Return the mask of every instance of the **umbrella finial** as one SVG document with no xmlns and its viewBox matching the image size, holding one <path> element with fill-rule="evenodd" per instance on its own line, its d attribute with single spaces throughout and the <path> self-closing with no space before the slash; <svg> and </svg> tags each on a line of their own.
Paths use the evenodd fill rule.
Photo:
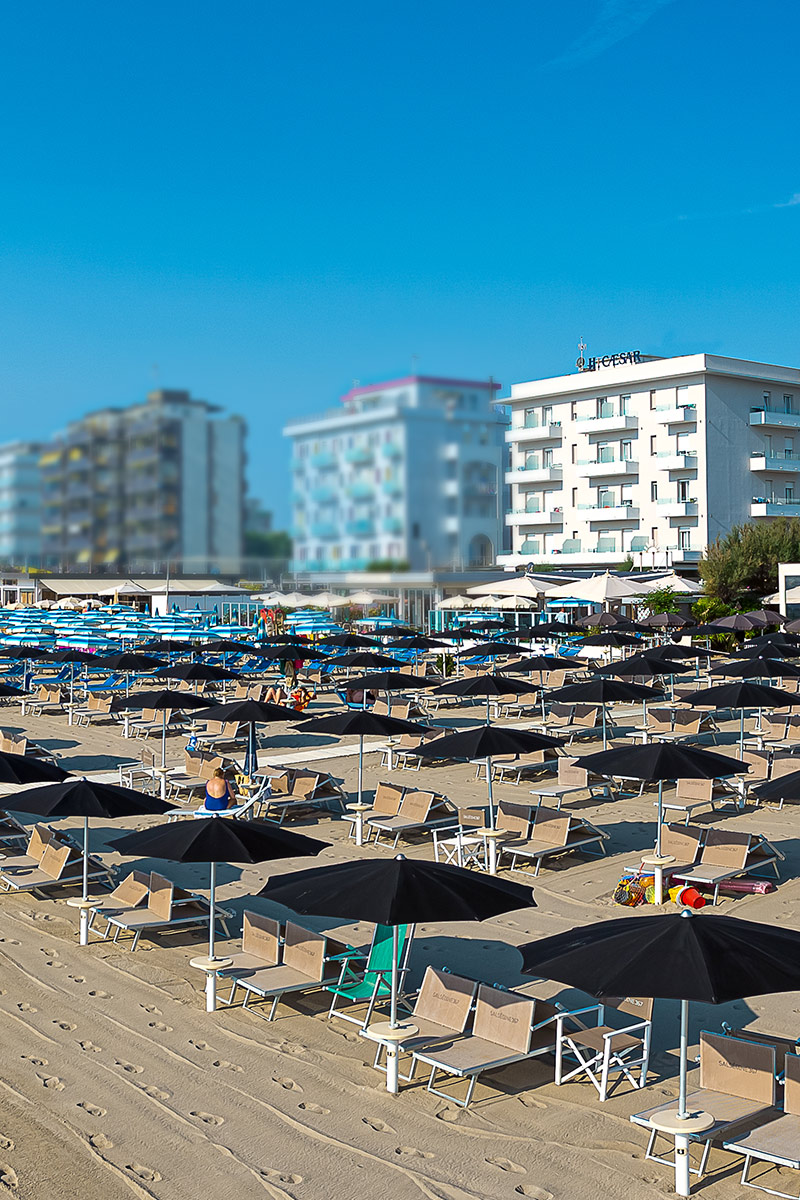
<svg viewBox="0 0 800 1200">
<path fill-rule="evenodd" d="M 694 916 L 694 910 L 687 907 L 682 909 L 680 913 L 681 917 L 690 917 Z"/>
<path fill-rule="evenodd" d="M 399 855 L 394 856 L 396 861 L 404 861 L 406 860 L 406 856 L 402 854 L 397 854 Z"/>
</svg>

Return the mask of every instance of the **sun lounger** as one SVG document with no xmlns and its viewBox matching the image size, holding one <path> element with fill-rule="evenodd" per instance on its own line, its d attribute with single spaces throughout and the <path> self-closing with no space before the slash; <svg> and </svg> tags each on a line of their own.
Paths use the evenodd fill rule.
<svg viewBox="0 0 800 1200">
<path fill-rule="evenodd" d="M 691 870 L 699 861 L 702 843 L 707 831 L 699 827 L 664 823 L 661 827 L 660 847 L 662 855 L 671 857 L 676 861 L 664 867 L 664 876 Z M 627 869 L 634 871 L 641 871 L 652 874 L 652 868 L 641 862 Z M 644 852 L 647 857 L 653 856 L 652 846 Z"/>
<path fill-rule="evenodd" d="M 81 725 L 89 725 L 96 721 L 113 720 L 111 709 L 112 709 L 113 695 L 104 696 L 89 694 L 85 708 L 72 708 L 72 722 Z"/>
<path fill-rule="evenodd" d="M 445 798 L 434 791 L 410 790 L 403 795 L 397 814 L 393 816 L 380 816 L 369 818 L 366 823 L 369 830 L 374 831 L 374 844 L 378 844 L 384 834 L 388 837 L 394 836 L 393 849 L 397 846 L 400 837 L 409 834 L 433 829 L 452 822 L 453 810 L 447 811 Z"/>
<path fill-rule="evenodd" d="M 277 922 L 247 911 L 243 915 L 242 953 L 234 956 L 234 964 L 220 973 L 220 978 L 231 978 L 231 989 L 225 1004 L 234 1004 L 237 990 L 243 990 L 242 1008 L 249 1008 L 251 999 L 273 1000 L 265 1019 L 272 1021 L 282 996 L 318 990 L 333 982 L 340 969 L 341 954 L 330 954 L 329 942 L 325 935 L 310 931 L 287 921 L 282 944 Z M 261 1016 L 265 1015 L 257 1009 L 250 1009 Z"/>
<path fill-rule="evenodd" d="M 0 890 L 11 892 L 45 892 L 57 888 L 81 884 L 83 880 L 83 855 L 77 847 L 58 843 L 53 840 L 45 849 L 38 867 L 5 872 L 0 863 Z M 92 881 L 109 880 L 113 875 L 113 868 L 106 866 L 97 856 L 89 855 L 88 879 Z"/>
<path fill-rule="evenodd" d="M 30 834 L 25 851 L 21 853 L 14 853 L 0 859 L 0 870 L 7 874 L 17 870 L 27 870 L 39 866 L 46 848 L 54 840 L 59 841 L 51 828 L 43 824 L 36 824 Z"/>
<path fill-rule="evenodd" d="M 373 818 L 388 818 L 397 816 L 404 796 L 407 790 L 404 786 L 382 781 L 376 785 L 372 807 L 362 814 L 365 820 Z M 351 826 L 348 837 L 354 839 L 357 820 L 357 814 L 345 811 L 342 818 L 349 822 Z"/>
<path fill-rule="evenodd" d="M 598 1092 L 601 1102 L 605 1101 L 609 1093 L 609 1075 L 613 1073 L 626 1078 L 637 1089 L 646 1085 L 651 1043 L 653 999 L 629 998 L 607 999 L 602 1003 L 559 1014 L 557 1018 L 555 1084 L 560 1085 L 580 1076 L 586 1076 Z M 606 1019 L 608 1012 L 615 1012 L 624 1023 L 608 1024 Z M 565 1069 L 565 1058 L 575 1060 L 578 1065 Z M 586 1024 L 591 1015 L 595 1020 L 594 1024 Z M 638 1068 L 638 1080 L 633 1072 Z"/>
<path fill-rule="evenodd" d="M 23 697 L 21 701 L 21 710 L 23 715 L 29 714 L 38 716 L 64 712 L 61 687 L 57 684 L 40 684 L 34 697 Z"/>
<path fill-rule="evenodd" d="M 794 1053 L 786 1053 L 784 1061 L 784 1091 L 783 1114 L 732 1139 L 723 1141 L 723 1149 L 744 1156 L 741 1184 L 775 1195 L 795 1200 L 797 1192 L 780 1191 L 777 1185 L 783 1181 L 771 1167 L 800 1170 L 800 1057 Z M 762 1182 L 755 1182 L 750 1173 L 755 1163 L 766 1164 L 766 1168 L 757 1178 Z M 776 1186 L 770 1187 L 764 1182 L 765 1178 Z"/>
<path fill-rule="evenodd" d="M 580 758 L 562 755 L 557 759 L 557 783 L 548 785 L 544 784 L 531 789 L 531 793 L 543 800 L 556 800 L 556 810 L 561 808 L 562 800 L 568 796 L 573 796 L 580 792 L 587 792 L 592 799 L 610 798 L 612 785 L 606 780 L 590 780 L 589 772 L 580 765 Z"/>
<path fill-rule="evenodd" d="M 272 818 L 277 815 L 280 825 L 291 812 L 306 811 L 310 808 L 336 809 L 342 812 L 345 795 L 342 789 L 329 774 L 292 768 L 278 768 L 277 773 L 269 774 L 269 788 L 260 801 L 267 817 Z"/>
<path fill-rule="evenodd" d="M 18 843 L 28 838 L 28 833 L 24 826 L 8 813 L 0 809 L 0 856 Z"/>
<path fill-rule="evenodd" d="M 532 864 L 534 876 L 538 875 L 542 863 L 547 859 L 578 850 L 602 855 L 606 853 L 604 843 L 609 834 L 583 819 L 579 819 L 572 815 L 563 815 L 557 810 L 541 807 L 535 810 L 535 819 L 530 837 L 525 840 L 499 844 L 499 856 L 511 858 L 511 870 L 526 871 L 530 868 L 519 863 Z"/>
<path fill-rule="evenodd" d="M 481 984 L 478 988 L 472 1032 L 429 1049 L 421 1049 L 414 1053 L 414 1067 L 418 1061 L 431 1067 L 428 1088 L 430 1092 L 465 1108 L 470 1104 L 478 1078 L 483 1074 L 535 1056 L 554 1052 L 555 1046 L 555 1020 L 557 1013 L 554 1006 L 502 989 Z M 437 1072 L 451 1078 L 468 1080 L 465 1098 L 460 1098 L 435 1086 Z"/>
<path fill-rule="evenodd" d="M 147 904 L 144 908 L 134 907 L 106 914 L 107 924 L 104 937 L 112 933 L 112 939 L 116 944 L 122 931 L 133 934 L 131 950 L 136 950 L 142 932 L 161 932 L 209 925 L 209 903 L 204 899 L 187 893 L 162 876 L 153 871 L 150 876 Z M 230 911 L 216 906 L 216 917 L 226 936 L 229 936 L 227 922 L 231 917 Z"/>
<path fill-rule="evenodd" d="M 699 1089 L 689 1092 L 686 1098 L 687 1109 L 707 1112 L 714 1117 L 714 1124 L 704 1131 L 689 1135 L 691 1141 L 703 1146 L 698 1166 L 690 1166 L 690 1172 L 703 1176 L 713 1140 L 718 1141 L 755 1119 L 762 1121 L 778 1115 L 776 1107 L 776 1058 L 774 1047 L 742 1039 L 704 1032 L 700 1036 L 700 1072 Z M 674 1099 L 629 1117 L 632 1122 L 650 1130 L 645 1158 L 674 1167 L 674 1160 L 655 1153 L 658 1139 L 665 1137 L 650 1125 L 650 1119 L 657 1114 L 676 1110 Z"/>
<path fill-rule="evenodd" d="M 518 786 L 524 781 L 528 781 L 557 766 L 559 760 L 554 750 L 542 750 L 516 756 L 499 757 L 492 760 L 494 776 L 499 782 L 508 782 Z"/>
<path fill-rule="evenodd" d="M 144 903 L 149 891 L 149 884 L 150 878 L 149 873 L 133 870 L 120 881 L 115 889 L 105 896 L 97 898 L 93 896 L 94 904 L 89 911 L 88 927 L 91 929 L 97 916 L 138 907 Z"/>
<path fill-rule="evenodd" d="M 207 721 L 205 731 L 197 733 L 197 741 L 201 748 L 208 750 L 222 746 L 235 747 L 245 745 L 246 737 L 240 735 L 240 723 L 235 721 L 228 722 L 218 721 Z"/>
<path fill-rule="evenodd" d="M 440 970 L 428 965 L 409 1020 L 418 1031 L 396 1045 L 400 1053 L 414 1053 L 429 1049 L 442 1042 L 447 1042 L 465 1033 L 473 1007 L 478 984 L 474 981 Z M 374 1063 L 375 1068 L 379 1067 L 386 1043 L 378 1042 Z M 399 1078 L 407 1082 L 412 1080 L 417 1059 L 413 1058 L 407 1075 L 400 1074 Z M 370 1037 L 369 1029 L 362 1029 L 362 1036 Z"/>
<path fill-rule="evenodd" d="M 785 856 L 762 836 L 726 830 L 708 829 L 699 862 L 688 871 L 672 872 L 673 876 L 684 882 L 699 884 L 714 888 L 712 904 L 717 905 L 720 885 L 724 882 L 744 875 L 755 874 L 769 865 L 773 868 L 775 875 L 779 876 L 778 860 Z"/>
<path fill-rule="evenodd" d="M 16 733 L 10 730 L 2 729 L 0 733 L 0 748 L 3 752 L 23 755 L 55 764 L 57 756 L 40 744 L 32 741 L 24 733 Z"/>
</svg>

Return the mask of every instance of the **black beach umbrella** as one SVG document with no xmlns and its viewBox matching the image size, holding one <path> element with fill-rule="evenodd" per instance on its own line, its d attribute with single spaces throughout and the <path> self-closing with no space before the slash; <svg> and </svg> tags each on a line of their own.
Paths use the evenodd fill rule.
<svg viewBox="0 0 800 1200">
<path fill-rule="evenodd" d="M 45 761 L 19 754 L 0 752 L 0 783 L 19 785 L 25 785 L 33 783 L 60 782 L 68 777 L 68 772 L 57 766 Z"/>
<path fill-rule="evenodd" d="M 259 649 L 257 653 L 260 657 L 270 660 L 280 662 L 308 661 L 321 658 L 322 654 L 319 648 L 312 647 L 307 643 L 302 644 L 287 644 Z"/>
<path fill-rule="evenodd" d="M 626 625 L 631 623 L 629 619 L 617 613 L 604 611 L 600 612 L 590 613 L 575 620 L 575 624 L 579 629 L 593 628 L 608 629 Z"/>
<path fill-rule="evenodd" d="M 272 877 L 259 894 L 299 914 L 359 919 L 394 927 L 391 988 L 390 1025 L 397 1026 L 399 925 L 416 924 L 432 921 L 479 921 L 511 911 L 535 906 L 532 889 L 453 866 L 398 856 L 392 859 L 362 859 Z M 389 1090 L 397 1091 L 396 1073 Z"/>
<path fill-rule="evenodd" d="M 783 708 L 800 705 L 800 694 L 790 693 L 745 679 L 730 683 L 699 690 L 684 697 L 684 702 L 692 706 L 713 708 L 717 710 L 728 708 L 740 710 L 740 735 L 739 744 L 740 754 L 744 749 L 744 709 Z"/>
<path fill-rule="evenodd" d="M 24 688 L 2 683 L 0 683 L 0 697 L 10 698 L 15 697 L 21 699 L 24 695 L 28 694 Z"/>
<path fill-rule="evenodd" d="M 748 640 L 739 650 L 740 656 L 760 656 L 776 659 L 788 659 L 800 657 L 800 643 L 794 638 L 786 638 L 781 632 Z"/>
<path fill-rule="evenodd" d="M 640 640 L 624 633 L 619 633 L 613 630 L 590 636 L 581 639 L 581 645 L 584 647 L 627 647 L 640 645 Z"/>
<path fill-rule="evenodd" d="M 436 686 L 436 680 L 425 677 L 392 670 L 386 670 L 348 679 L 348 688 L 352 690 L 360 690 L 373 692 L 388 691 L 401 691 L 416 690 L 420 688 L 430 688 Z"/>
<path fill-rule="evenodd" d="M 228 654 L 232 653 L 260 655 L 262 648 L 253 644 L 230 639 L 221 638 L 200 644 L 197 648 L 203 653 Z"/>
<path fill-rule="evenodd" d="M 130 651 L 110 654 L 102 654 L 95 656 L 93 665 L 99 669 L 106 670 L 129 672 L 149 672 L 165 665 L 162 659 L 154 656 L 136 652 Z"/>
<path fill-rule="evenodd" d="M 752 679 L 757 678 L 774 678 L 778 677 L 795 678 L 800 677 L 800 665 L 790 662 L 757 655 L 746 656 L 731 662 L 723 663 L 711 669 L 710 674 L 734 678 Z"/>
<path fill-rule="evenodd" d="M 795 619 L 784 624 L 784 632 L 790 634 L 800 634 L 800 619 Z"/>
<path fill-rule="evenodd" d="M 159 691 L 146 691 L 136 692 L 124 699 L 118 698 L 112 702 L 112 711 L 124 711 L 131 709 L 162 711 L 161 778 L 161 795 L 163 800 L 166 793 L 166 712 L 188 709 L 204 709 L 210 706 L 211 702 L 203 697 L 187 692 L 164 689 Z"/>
<path fill-rule="evenodd" d="M 689 619 L 676 613 L 657 613 L 644 618 L 642 624 L 655 629 L 674 628 L 680 629 L 692 624 Z"/>
<path fill-rule="evenodd" d="M 222 681 L 235 680 L 241 678 L 238 673 L 214 665 L 194 662 L 196 663 L 189 663 L 167 664 L 157 669 L 154 673 L 155 678 L 177 679 L 185 682 L 214 681 Z"/>
<path fill-rule="evenodd" d="M 724 778 L 749 771 L 749 764 L 730 757 L 680 744 L 656 742 L 638 746 L 626 746 L 584 756 L 580 760 L 581 767 L 599 774 L 658 783 L 658 797 L 656 854 L 660 856 L 661 827 L 663 816 L 663 782 L 681 779 L 705 779 Z"/>
<path fill-rule="evenodd" d="M 261 723 L 297 720 L 297 710 L 290 707 L 267 702 L 262 702 L 249 699 L 242 699 L 216 705 L 205 710 L 203 715 L 207 721 L 232 722 L 246 723 L 248 727 L 248 744 L 242 773 L 252 778 L 258 767 L 255 725 Z"/>
<path fill-rule="evenodd" d="M 800 800 L 800 769 L 774 779 L 759 784 L 751 789 L 753 795 L 762 800 Z"/>
<path fill-rule="evenodd" d="M 355 667 L 366 669 L 396 668 L 402 664 L 394 657 L 367 650 L 353 652 L 330 660 L 330 664 L 334 669 Z"/>
<path fill-rule="evenodd" d="M 407 733 L 421 735 L 426 731 L 426 727 L 413 722 L 374 713 L 365 709 L 354 709 L 319 717 L 309 717 L 296 727 L 301 732 L 310 731 L 324 733 L 331 733 L 341 736 L 355 735 L 359 738 L 358 783 L 357 802 L 362 804 L 363 758 L 363 738 L 368 735 L 388 736 Z"/>
<path fill-rule="evenodd" d="M 321 640 L 318 644 L 320 648 L 336 647 L 350 649 L 365 649 L 374 648 L 377 644 L 375 638 L 363 635 L 350 633 L 343 633 L 329 636 Z"/>
<path fill-rule="evenodd" d="M 28 645 L 16 645 L 0 648 L 0 659 L 5 659 L 27 663 L 33 661 L 50 661 L 51 651 L 40 647 Z M 29 672 L 26 664 L 23 673 L 23 688 L 27 689 L 29 685 Z"/>
<path fill-rule="evenodd" d="M 660 691 L 641 685 L 597 675 L 593 678 L 581 683 L 567 686 L 550 693 L 549 699 L 556 702 L 573 703 L 600 703 L 602 712 L 603 749 L 607 749 L 607 721 L 606 704 L 614 702 L 627 702 L 640 701 L 646 706 L 647 701 L 658 699 L 664 694 Z"/>
<path fill-rule="evenodd" d="M 653 647 L 644 652 L 653 657 L 667 658 L 671 661 L 683 659 L 708 659 L 725 654 L 723 650 L 694 646 L 688 646 L 673 642 L 669 642 L 659 646 Z"/>
<path fill-rule="evenodd" d="M 781 613 L 776 610 L 764 609 L 749 611 L 744 615 L 753 620 L 759 620 L 763 622 L 766 627 L 780 627 L 787 619 L 786 615 Z"/>
<path fill-rule="evenodd" d="M 519 647 L 514 643 L 498 640 L 485 642 L 464 650 L 459 651 L 459 657 L 495 657 L 519 654 Z"/>
<path fill-rule="evenodd" d="M 533 655 L 522 659 L 507 668 L 515 673 L 532 672 L 537 671 L 541 672 L 566 669 L 569 660 L 553 655 Z"/>
<path fill-rule="evenodd" d="M 391 640 L 385 645 L 389 649 L 420 650 L 448 649 L 447 643 L 433 638 L 422 635 L 415 635 L 404 637 Z"/>
<path fill-rule="evenodd" d="M 517 695 L 528 695 L 536 693 L 539 689 L 536 685 L 501 674 L 486 673 L 441 684 L 435 688 L 434 695 L 452 695 L 470 697 L 484 697 L 486 701 L 486 715 L 488 724 L 490 699 L 494 697 Z"/>
<path fill-rule="evenodd" d="M 757 629 L 766 629 L 770 623 L 756 614 L 737 613 L 717 619 L 713 623 L 718 631 L 747 632 Z"/>
<path fill-rule="evenodd" d="M 74 699 L 75 665 L 97 665 L 98 655 L 78 649 L 52 650 L 48 656 L 48 661 L 70 665 L 70 706 Z"/>
<path fill-rule="evenodd" d="M 157 826 L 127 834 L 108 843 L 122 855 L 161 858 L 177 862 L 208 863 L 210 867 L 209 960 L 215 959 L 215 896 L 217 863 L 258 863 L 270 860 L 316 855 L 326 848 L 328 844 L 265 821 L 257 821 L 215 816 Z M 215 1007 L 215 976 L 209 972 L 207 992 L 207 1006 L 212 1012 Z"/>
<path fill-rule="evenodd" d="M 708 913 L 694 914 L 686 910 L 678 914 L 631 917 L 599 922 L 521 946 L 524 973 L 565 983 L 599 997 L 631 995 L 680 1000 L 681 1007 L 679 1116 L 686 1117 L 686 1089 L 688 1045 L 688 1005 L 690 1001 L 718 1004 L 751 996 L 800 990 L 800 933 L 791 929 Z M 683 1165 L 683 1186 L 678 1188 L 678 1158 L 676 1154 L 676 1191 L 688 1195 L 688 1162 Z"/>
<path fill-rule="evenodd" d="M 666 676 L 691 672 L 693 668 L 688 664 L 675 661 L 649 651 L 646 651 L 604 666 L 596 668 L 596 675 L 617 677 L 640 676 L 645 677 Z"/>
<path fill-rule="evenodd" d="M 175 639 L 165 639 L 157 638 L 149 641 L 138 646 L 139 651 L 145 653 L 180 653 L 195 652 L 196 646 L 192 643 L 187 641 Z"/>
<path fill-rule="evenodd" d="M 88 900 L 89 831 L 89 818 L 114 819 L 124 817 L 166 813 L 170 807 L 154 796 L 115 785 L 73 777 L 20 791 L 14 798 L 14 804 L 19 806 L 19 811 L 35 814 L 52 820 L 71 816 L 84 817 L 83 871 L 83 901 Z M 88 945 L 88 912 L 82 909 L 80 925 L 80 945 Z"/>
<path fill-rule="evenodd" d="M 557 636 L 569 636 L 582 632 L 581 628 L 574 623 L 552 620 L 542 621 L 531 627 L 530 633 L 533 638 L 556 635 Z"/>
<path fill-rule="evenodd" d="M 417 748 L 416 752 L 421 758 L 448 759 L 486 760 L 486 771 L 490 828 L 496 828 L 496 815 L 493 797 L 492 774 L 492 758 L 498 755 L 510 754 L 519 755 L 557 747 L 563 744 L 563 740 L 547 735 L 487 724 L 445 735 Z"/>
</svg>

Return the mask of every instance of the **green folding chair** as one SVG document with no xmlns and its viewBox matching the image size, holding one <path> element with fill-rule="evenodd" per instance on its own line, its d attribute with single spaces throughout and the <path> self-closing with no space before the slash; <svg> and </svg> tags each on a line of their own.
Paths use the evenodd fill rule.
<svg viewBox="0 0 800 1200">
<path fill-rule="evenodd" d="M 391 993 L 393 926 L 376 925 L 371 946 L 367 955 L 359 956 L 363 965 L 359 965 L 359 958 L 351 956 L 343 962 L 339 978 L 336 983 L 326 988 L 333 995 L 328 1017 L 335 1016 L 365 1028 L 369 1025 L 376 1005 L 381 1002 L 390 1000 Z M 403 993 L 403 983 L 414 932 L 414 925 L 399 925 L 398 930 L 398 967 L 400 997 Z M 366 1005 L 366 1013 L 363 1018 L 349 1015 L 336 1005 L 339 1001 L 351 1008 Z"/>
</svg>

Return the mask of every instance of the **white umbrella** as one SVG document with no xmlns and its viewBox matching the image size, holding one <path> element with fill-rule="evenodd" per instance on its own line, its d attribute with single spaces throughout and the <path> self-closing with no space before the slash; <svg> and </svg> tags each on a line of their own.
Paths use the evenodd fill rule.
<svg viewBox="0 0 800 1200">
<path fill-rule="evenodd" d="M 547 600 L 558 597 L 578 599 L 592 603 L 608 603 L 614 601 L 621 601 L 642 595 L 643 589 L 641 582 L 618 578 L 607 571 L 589 578 L 561 584 L 546 591 Z"/>
<path fill-rule="evenodd" d="M 511 597 L 516 596 L 535 599 L 543 595 L 552 585 L 552 581 L 530 576 L 512 577 L 505 579 L 500 579 L 490 583 L 477 585 L 467 589 L 468 595 L 473 596 L 490 595 L 504 597 Z"/>
<path fill-rule="evenodd" d="M 397 603 L 397 597 L 391 595 L 372 592 L 365 590 L 352 593 L 348 599 L 349 604 L 367 605 L 389 603 Z"/>
<path fill-rule="evenodd" d="M 332 608 L 348 606 L 351 604 L 351 600 L 347 597 L 327 591 L 323 591 L 318 594 L 308 597 L 308 602 L 316 607 Z"/>
<path fill-rule="evenodd" d="M 471 597 L 464 595 L 455 595 L 444 599 L 435 605 L 436 610 L 460 610 L 470 607 Z"/>
</svg>

